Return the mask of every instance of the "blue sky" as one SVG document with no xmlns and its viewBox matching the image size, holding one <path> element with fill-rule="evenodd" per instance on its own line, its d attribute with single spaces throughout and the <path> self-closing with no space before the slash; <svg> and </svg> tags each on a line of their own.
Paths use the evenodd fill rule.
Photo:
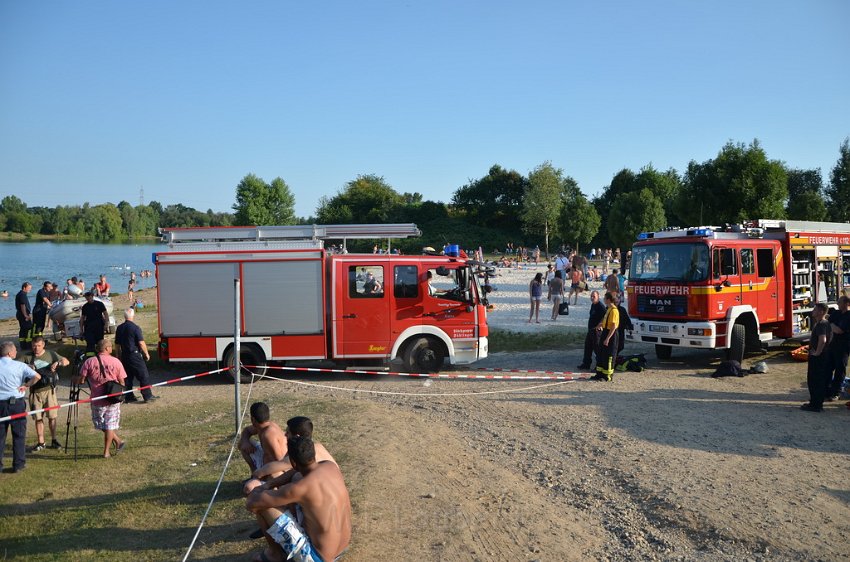
<svg viewBox="0 0 850 562">
<path fill-rule="evenodd" d="M 689 161 L 713 158 L 726 141 L 747 142 L 758 137 L 769 156 L 796 168 L 822 168 L 825 181 L 838 156 L 839 145 L 850 133 L 850 2 L 766 0 L 555 2 L 480 1 L 236 2 L 206 1 L 76 2 L 5 0 L 0 3 L 0 195 L 17 194 L 30 206 L 128 201 L 136 204 L 143 186 L 145 202 L 181 203 L 203 210 L 227 211 L 235 201 L 235 185 L 251 171 L 268 181 L 280 175 L 295 193 L 297 215 L 312 215 L 321 195 L 332 195 L 358 174 L 381 174 L 398 192 L 421 192 L 427 199 L 449 201 L 456 188 L 486 173 L 494 163 L 526 173 L 547 159 L 575 178 L 586 195 L 596 195 L 623 166 L 636 170 L 647 164 L 684 171 Z"/>
</svg>

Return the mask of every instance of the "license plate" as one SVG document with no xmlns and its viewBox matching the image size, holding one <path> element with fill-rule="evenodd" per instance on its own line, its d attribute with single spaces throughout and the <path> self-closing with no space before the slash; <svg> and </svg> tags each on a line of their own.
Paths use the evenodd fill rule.
<svg viewBox="0 0 850 562">
<path fill-rule="evenodd" d="M 649 327 L 649 331 L 651 332 L 655 332 L 668 333 L 669 331 L 669 327 L 667 326 L 651 325 Z"/>
</svg>

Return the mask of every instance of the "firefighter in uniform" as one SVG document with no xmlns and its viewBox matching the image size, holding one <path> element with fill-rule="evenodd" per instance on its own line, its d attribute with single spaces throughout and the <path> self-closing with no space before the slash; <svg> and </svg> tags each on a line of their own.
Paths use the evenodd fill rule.
<svg viewBox="0 0 850 562">
<path fill-rule="evenodd" d="M 617 307 L 618 296 L 610 291 L 605 294 L 604 301 L 607 308 L 604 317 L 596 328 L 599 333 L 596 367 L 597 373 L 592 379 L 603 381 L 612 381 L 618 346 L 619 311 Z"/>
</svg>

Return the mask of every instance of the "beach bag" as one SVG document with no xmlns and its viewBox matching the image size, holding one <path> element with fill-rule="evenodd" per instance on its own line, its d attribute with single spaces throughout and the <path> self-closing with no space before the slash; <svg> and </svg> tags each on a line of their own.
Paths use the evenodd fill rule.
<svg viewBox="0 0 850 562">
<path fill-rule="evenodd" d="M 111 396 L 105 399 L 105 402 L 112 404 L 119 404 L 124 401 L 124 397 L 123 393 L 125 389 L 122 384 L 113 380 L 105 382 L 104 388 L 106 395 L 117 394 L 116 396 Z M 100 366 L 101 373 L 105 376 L 105 371 L 101 360 L 99 356 L 96 357 Z"/>
<path fill-rule="evenodd" d="M 743 377 L 746 373 L 742 368 L 740 363 L 735 360 L 726 360 L 721 362 L 718 368 L 711 376 L 715 378 L 730 376 Z"/>
<path fill-rule="evenodd" d="M 569 303 L 567 302 L 562 302 L 559 304 L 558 313 L 560 315 L 569 315 Z"/>
</svg>

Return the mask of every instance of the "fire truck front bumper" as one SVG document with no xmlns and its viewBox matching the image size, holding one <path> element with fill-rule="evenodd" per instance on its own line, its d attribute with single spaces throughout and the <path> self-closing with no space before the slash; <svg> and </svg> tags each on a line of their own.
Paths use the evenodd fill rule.
<svg viewBox="0 0 850 562">
<path fill-rule="evenodd" d="M 680 347 L 703 348 L 710 349 L 715 347 L 717 338 L 716 324 L 709 322 L 667 322 L 651 320 L 633 320 L 634 330 L 626 330 L 625 335 L 627 341 L 638 343 L 644 343 Z"/>
<path fill-rule="evenodd" d="M 458 365 L 470 364 L 478 360 L 486 358 L 489 352 L 488 345 L 488 337 L 480 337 L 474 340 L 453 341 L 454 353 L 450 363 Z"/>
</svg>

